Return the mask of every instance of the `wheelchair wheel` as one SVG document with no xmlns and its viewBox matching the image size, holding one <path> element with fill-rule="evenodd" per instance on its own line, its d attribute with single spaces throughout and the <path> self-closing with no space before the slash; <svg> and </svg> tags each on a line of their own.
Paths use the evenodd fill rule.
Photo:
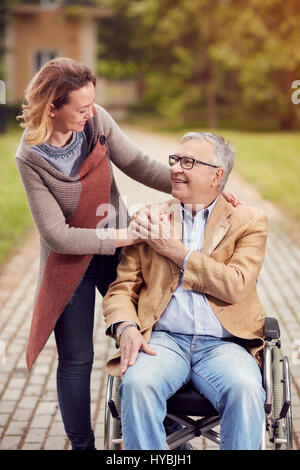
<svg viewBox="0 0 300 470">
<path fill-rule="evenodd" d="M 272 409 L 274 432 L 273 446 L 275 450 L 288 450 L 292 449 L 292 423 L 291 408 L 290 385 L 289 369 L 287 356 L 282 359 L 281 360 L 278 347 L 274 347 L 272 350 L 272 390 L 273 398 Z"/>
<path fill-rule="evenodd" d="M 122 446 L 121 421 L 120 419 L 121 413 L 121 405 L 118 390 L 121 380 L 119 377 L 115 377 L 109 376 L 107 383 L 107 388 L 105 408 L 105 414 L 104 437 L 104 449 L 109 450 L 121 450 Z"/>
</svg>

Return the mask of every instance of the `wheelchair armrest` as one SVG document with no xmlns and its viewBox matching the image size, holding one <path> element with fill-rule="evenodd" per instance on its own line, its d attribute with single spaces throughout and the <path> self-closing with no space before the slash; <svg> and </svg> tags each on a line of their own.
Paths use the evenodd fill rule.
<svg viewBox="0 0 300 470">
<path fill-rule="evenodd" d="M 269 341 L 273 339 L 279 339 L 280 337 L 280 330 L 278 322 L 276 318 L 270 317 L 266 317 L 265 320 L 265 340 Z"/>
</svg>

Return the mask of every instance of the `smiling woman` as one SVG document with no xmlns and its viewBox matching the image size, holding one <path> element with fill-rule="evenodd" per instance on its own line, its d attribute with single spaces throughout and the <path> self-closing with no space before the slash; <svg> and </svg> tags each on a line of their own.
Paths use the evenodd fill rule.
<svg viewBox="0 0 300 470">
<path fill-rule="evenodd" d="M 95 86 L 93 82 L 89 82 L 77 90 L 70 91 L 68 95 L 68 102 L 63 106 L 58 107 L 53 103 L 50 104 L 50 110 L 49 115 L 53 120 L 53 128 L 51 136 L 48 140 L 52 145 L 56 145 L 58 146 L 67 144 L 74 131 L 78 132 L 82 131 L 87 120 L 93 117 L 94 107 L 93 108 L 95 97 Z M 66 142 L 63 141 L 67 138 Z"/>
<path fill-rule="evenodd" d="M 31 367 L 53 330 L 55 334 L 59 360 L 57 374 L 58 399 L 66 431 L 74 450 L 94 450 L 94 435 L 91 427 L 90 412 L 90 377 L 93 361 L 93 328 L 96 287 L 104 297 L 110 283 L 115 279 L 121 247 L 139 242 L 130 236 L 128 213 L 119 193 L 113 174 L 112 162 L 129 177 L 160 191 L 171 192 L 168 168 L 144 154 L 130 142 L 106 110 L 95 104 L 95 78 L 89 68 L 68 58 L 58 58 L 47 62 L 32 80 L 26 92 L 21 118 L 24 131 L 16 156 L 16 160 L 23 183 L 31 212 L 41 238 L 41 267 L 27 352 L 27 365 Z M 107 207 L 99 216 L 99 207 Z"/>
<path fill-rule="evenodd" d="M 86 98 L 94 100 L 94 89 L 96 82 L 96 78 L 91 72 L 89 68 L 70 59 L 64 58 L 52 60 L 45 64 L 38 73 L 30 82 L 25 93 L 25 102 L 22 107 L 23 113 L 17 118 L 23 121 L 20 126 L 27 129 L 26 139 L 27 145 L 38 145 L 52 138 L 53 140 L 53 132 L 70 133 L 69 127 L 76 124 L 79 126 L 79 122 L 86 121 L 80 113 L 78 109 L 87 106 Z M 75 91 L 79 92 L 80 96 L 73 103 Z M 66 108 L 66 105 L 71 102 L 71 106 Z M 66 122 L 62 122 L 64 117 L 66 117 Z"/>
<path fill-rule="evenodd" d="M 94 102 L 95 96 L 95 88 L 93 82 L 89 82 L 77 90 L 70 91 L 68 94 L 68 101 L 63 105 L 57 108 L 54 103 L 50 103 L 49 116 L 52 121 L 51 125 L 52 132 L 47 142 L 42 144 L 31 147 L 55 168 L 64 172 L 74 177 L 88 152 L 88 143 L 84 131 L 84 127 L 88 119 L 92 118 L 95 112 Z"/>
</svg>

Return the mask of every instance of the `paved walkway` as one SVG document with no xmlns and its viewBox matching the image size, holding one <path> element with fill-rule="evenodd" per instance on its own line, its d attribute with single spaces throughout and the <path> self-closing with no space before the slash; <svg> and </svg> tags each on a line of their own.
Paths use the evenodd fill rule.
<svg viewBox="0 0 300 470">
<path fill-rule="evenodd" d="M 0 359 L 0 449 L 22 450 L 35 449 L 55 450 L 70 449 L 65 433 L 57 404 L 56 387 L 56 351 L 53 334 L 40 355 L 30 374 L 26 371 L 25 352 L 31 317 L 38 267 L 38 238 L 36 232 L 31 231 L 27 235 L 22 246 L 0 272 L 0 340 L 6 344 L 6 361 Z M 280 321 L 283 353 L 289 357 L 291 369 L 294 435 L 294 449 L 300 449 L 300 361 L 297 357 L 300 340 L 299 282 L 300 278 L 300 248 L 295 242 L 294 230 L 289 226 L 288 234 L 283 232 L 282 225 L 288 226 L 273 206 L 260 198 L 253 189 L 233 174 L 228 187 L 244 201 L 263 208 L 270 215 L 270 231 L 265 262 L 259 280 L 259 289 L 262 301 L 268 315 L 277 317 Z M 104 324 L 101 313 L 101 299 L 98 294 L 96 307 L 95 334 L 95 358 L 92 379 L 92 416 L 96 439 L 97 449 L 103 449 L 104 403 L 106 377 L 104 366 L 106 360 L 114 351 L 113 341 L 104 335 Z M 128 127 L 126 132 L 133 142 L 148 153 L 165 162 L 168 154 L 176 148 L 177 144 L 173 137 L 155 135 Z M 135 210 L 134 203 L 138 202 L 143 205 L 149 202 L 162 200 L 168 197 L 131 181 L 116 169 L 116 174 L 121 194 L 126 197 L 129 209 Z M 215 446 L 202 437 L 194 441 L 196 446 L 203 449 L 214 449 Z"/>
</svg>

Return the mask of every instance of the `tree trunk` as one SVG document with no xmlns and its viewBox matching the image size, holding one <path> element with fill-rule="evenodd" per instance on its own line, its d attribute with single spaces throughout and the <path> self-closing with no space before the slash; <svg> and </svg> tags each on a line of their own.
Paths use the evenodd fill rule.
<svg viewBox="0 0 300 470">
<path fill-rule="evenodd" d="M 136 87 L 138 99 L 142 99 L 146 90 L 146 82 L 145 75 L 143 70 L 139 70 L 136 82 Z"/>
<path fill-rule="evenodd" d="M 211 64 L 210 59 L 206 53 L 202 51 L 198 57 L 197 65 L 195 70 L 196 80 L 200 88 L 204 89 L 204 96 L 206 111 L 207 121 L 208 127 L 213 129 L 217 128 L 218 123 L 217 108 L 217 97 L 214 89 L 213 82 L 213 74 L 211 68 Z"/>
<path fill-rule="evenodd" d="M 217 101 L 215 92 L 210 89 L 209 85 L 208 85 L 205 96 L 206 105 L 207 121 L 209 128 L 216 129 L 218 126 L 217 105 Z"/>
</svg>

